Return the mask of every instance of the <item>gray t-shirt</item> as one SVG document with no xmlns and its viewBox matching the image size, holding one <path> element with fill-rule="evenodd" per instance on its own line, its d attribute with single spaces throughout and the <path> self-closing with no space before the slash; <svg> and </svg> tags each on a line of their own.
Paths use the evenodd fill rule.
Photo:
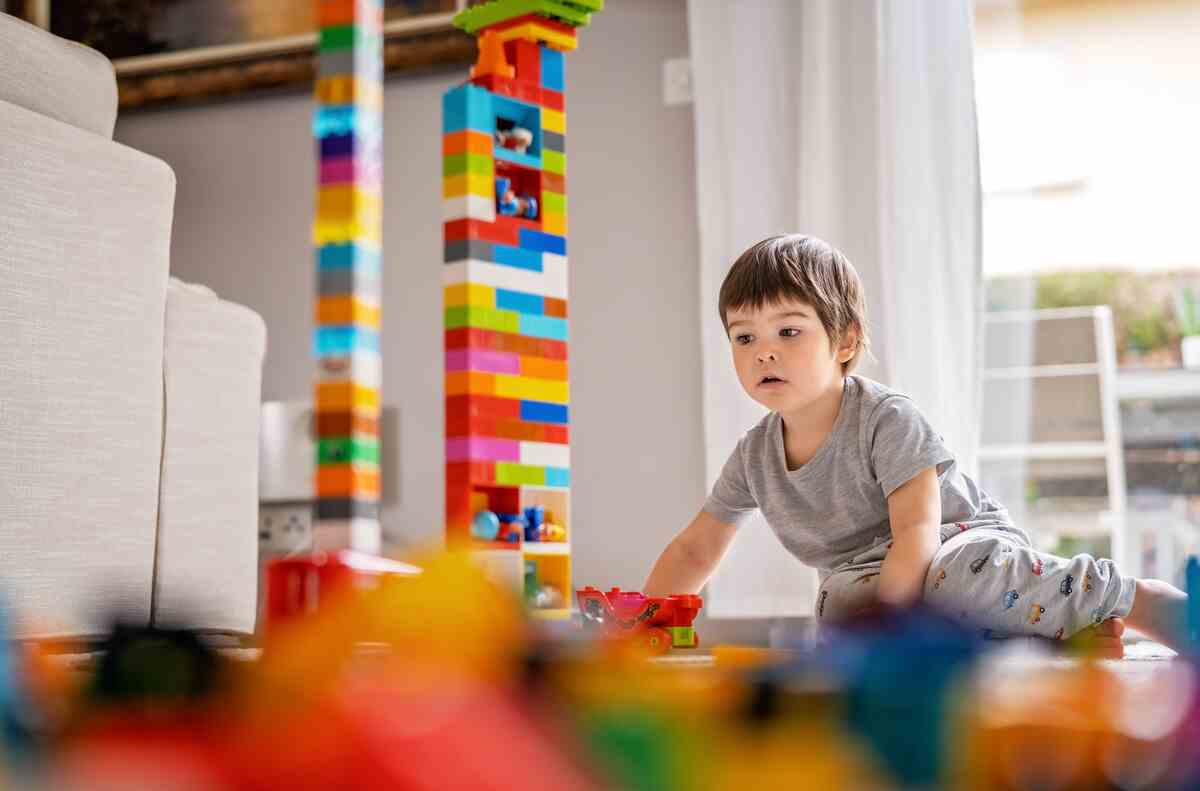
<svg viewBox="0 0 1200 791">
<path fill-rule="evenodd" d="M 786 470 L 782 419 L 773 411 L 744 435 L 731 455 L 703 508 L 722 523 L 737 524 L 758 508 L 786 548 L 804 564 L 826 571 L 840 566 L 890 537 L 887 496 L 927 467 L 936 467 L 941 491 L 943 524 L 958 524 L 960 529 L 985 526 L 1019 532 L 1006 511 L 957 468 L 954 456 L 908 397 L 868 378 L 853 375 L 846 377 L 841 407 L 832 430 L 810 460 L 795 471 Z"/>
</svg>

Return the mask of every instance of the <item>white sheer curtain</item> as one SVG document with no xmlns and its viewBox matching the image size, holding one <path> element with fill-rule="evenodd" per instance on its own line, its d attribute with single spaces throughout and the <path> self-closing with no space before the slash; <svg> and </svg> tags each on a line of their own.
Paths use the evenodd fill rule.
<svg viewBox="0 0 1200 791">
<path fill-rule="evenodd" d="M 716 313 L 717 291 L 728 266 L 745 247 L 773 233 L 800 232 L 823 237 L 849 256 L 865 283 L 876 360 L 866 360 L 857 371 L 912 395 L 958 455 L 964 469 L 974 472 L 977 427 L 980 282 L 980 195 L 972 62 L 971 0 L 690 0 L 688 9 L 696 120 L 706 468 L 710 485 L 739 437 L 763 413 L 740 389 L 731 367 L 727 342 Z M 708 589 L 709 615 L 758 617 L 811 614 L 816 577 L 788 556 L 762 521 L 746 525 Z"/>
</svg>

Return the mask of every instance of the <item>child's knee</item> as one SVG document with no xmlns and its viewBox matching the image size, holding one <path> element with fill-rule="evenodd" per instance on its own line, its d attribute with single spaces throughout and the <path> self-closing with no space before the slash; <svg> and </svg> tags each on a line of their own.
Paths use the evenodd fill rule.
<svg viewBox="0 0 1200 791">
<path fill-rule="evenodd" d="M 946 542 L 935 556 L 926 575 L 924 590 L 925 600 L 932 605 L 952 605 L 955 611 L 972 610 L 982 605 L 979 594 L 998 586 L 1005 587 L 1007 579 L 1017 574 L 1018 554 L 1014 545 L 1004 537 L 982 533 L 976 536 L 964 535 Z"/>
</svg>

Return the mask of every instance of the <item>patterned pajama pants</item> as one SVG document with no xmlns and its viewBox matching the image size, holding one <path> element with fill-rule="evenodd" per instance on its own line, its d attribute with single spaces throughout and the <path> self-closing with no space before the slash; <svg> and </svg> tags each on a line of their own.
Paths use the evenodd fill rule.
<svg viewBox="0 0 1200 791">
<path fill-rule="evenodd" d="M 1061 640 L 1110 617 L 1125 617 L 1133 606 L 1134 578 L 1120 575 L 1112 561 L 1085 555 L 1066 558 L 1036 551 L 1021 533 L 986 527 L 965 529 L 952 524 L 942 526 L 942 545 L 931 564 L 924 587 L 925 603 L 950 615 L 971 622 L 993 635 L 1038 635 Z M 823 574 L 817 600 L 818 623 L 849 616 L 873 601 L 882 562 L 892 542 L 885 540 L 833 571 Z"/>
</svg>

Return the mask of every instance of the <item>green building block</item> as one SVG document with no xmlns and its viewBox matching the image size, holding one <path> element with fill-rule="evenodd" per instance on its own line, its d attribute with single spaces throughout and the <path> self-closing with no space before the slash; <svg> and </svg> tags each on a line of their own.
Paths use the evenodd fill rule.
<svg viewBox="0 0 1200 791">
<path fill-rule="evenodd" d="M 494 162 L 491 156 L 470 152 L 464 152 L 444 156 L 443 163 L 443 177 L 449 177 L 470 172 L 485 176 L 492 176 L 494 171 Z"/>
<path fill-rule="evenodd" d="M 693 627 L 670 627 L 670 631 L 672 636 L 672 647 L 693 647 L 696 643 L 695 633 Z"/>
<path fill-rule="evenodd" d="M 527 485 L 545 485 L 545 468 L 518 464 L 510 462 L 497 462 L 495 466 L 495 484 L 500 485 L 514 486 Z"/>
<path fill-rule="evenodd" d="M 494 0 L 486 3 L 463 10 L 454 17 L 453 24 L 471 35 L 483 28 L 518 17 L 530 14 L 538 14 L 575 27 L 582 27 L 590 23 L 590 14 L 603 9 L 603 0 Z"/>
<path fill-rule="evenodd" d="M 321 438 L 318 442 L 318 463 L 323 464 L 331 464 L 361 462 L 378 464 L 380 459 L 378 440 L 349 437 Z"/>
<path fill-rule="evenodd" d="M 447 331 L 463 327 L 468 327 L 491 330 L 508 333 L 520 333 L 520 314 L 515 311 L 501 310 L 475 306 L 453 306 L 445 309 L 444 326 Z"/>
<path fill-rule="evenodd" d="M 555 174 L 561 175 L 565 174 L 566 164 L 566 154 L 559 152 L 545 150 L 543 153 L 543 166 L 545 171 Z"/>
</svg>

